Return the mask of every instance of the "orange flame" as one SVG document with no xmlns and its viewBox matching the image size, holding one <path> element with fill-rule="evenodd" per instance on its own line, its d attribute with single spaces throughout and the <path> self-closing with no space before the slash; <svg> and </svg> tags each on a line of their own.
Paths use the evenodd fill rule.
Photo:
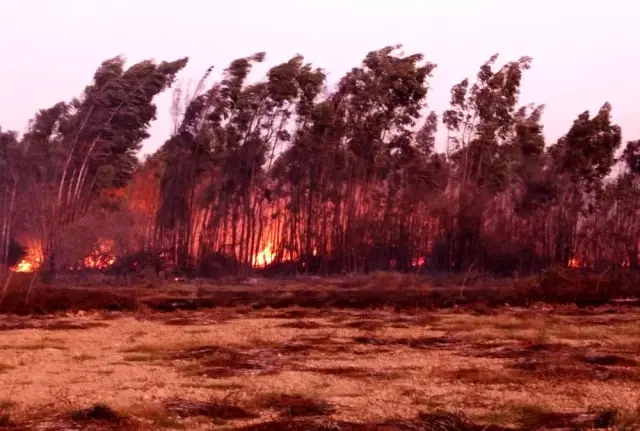
<svg viewBox="0 0 640 431">
<path fill-rule="evenodd" d="M 26 258 L 28 259 L 23 259 L 17 263 L 17 264 L 10 268 L 13 272 L 25 273 L 29 273 L 34 272 L 40 268 L 41 262 L 39 258 L 32 259 Z"/>
<path fill-rule="evenodd" d="M 275 258 L 275 253 L 273 250 L 273 244 L 270 242 L 268 242 L 265 248 L 254 256 L 253 257 L 252 262 L 253 266 L 259 268 L 264 267 L 270 264 Z"/>
<path fill-rule="evenodd" d="M 10 268 L 11 271 L 21 273 L 30 273 L 38 271 L 42 264 L 42 254 L 39 248 L 33 247 L 29 247 L 25 256 L 16 264 Z"/>
<path fill-rule="evenodd" d="M 571 268 L 579 268 L 581 265 L 580 261 L 576 258 L 571 258 L 568 263 L 568 266 Z"/>
<path fill-rule="evenodd" d="M 91 254 L 84 258 L 83 263 L 86 268 L 103 270 L 114 264 L 117 258 L 112 253 L 114 246 L 114 241 L 110 240 L 101 240 L 99 242 L 98 248 L 91 253 Z"/>
</svg>

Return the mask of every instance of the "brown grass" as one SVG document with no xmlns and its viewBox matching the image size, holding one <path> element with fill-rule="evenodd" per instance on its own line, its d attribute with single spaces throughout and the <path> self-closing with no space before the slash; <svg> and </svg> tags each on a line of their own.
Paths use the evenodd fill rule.
<svg viewBox="0 0 640 431">
<path fill-rule="evenodd" d="M 336 410 L 331 404 L 324 400 L 317 400 L 301 394 L 293 394 L 269 393 L 261 396 L 257 404 L 263 408 L 272 409 L 276 410 L 281 416 L 296 417 L 323 416 L 331 414 Z"/>
<path fill-rule="evenodd" d="M 621 429 L 630 429 L 639 424 L 640 361 L 640 335 L 634 325 L 640 314 L 632 309 L 592 309 L 584 315 L 567 308 L 504 308 L 488 314 L 453 311 L 340 310 L 262 309 L 251 312 L 242 306 L 235 315 L 232 309 L 186 312 L 174 317 L 165 313 L 126 313 L 107 319 L 99 312 L 64 318 L 86 329 L 48 331 L 37 318 L 21 318 L 26 328 L 0 331 L 0 386 L 6 405 L 0 404 L 0 424 L 13 423 L 16 428 L 48 423 L 74 429 L 154 429 L 357 430 L 416 430 L 449 420 L 472 430 L 534 429 L 538 426 L 576 428 L 614 423 Z M 35 411 L 43 413 L 36 419 L 28 415 Z M 590 326 L 584 322 L 608 322 Z"/>
<path fill-rule="evenodd" d="M 173 399 L 165 402 L 165 408 L 170 414 L 179 416 L 183 418 L 187 417 L 200 416 L 211 418 L 224 420 L 243 419 L 250 419 L 258 417 L 255 413 L 250 412 L 243 408 L 235 405 L 217 401 L 192 401 L 180 399 Z"/>
</svg>

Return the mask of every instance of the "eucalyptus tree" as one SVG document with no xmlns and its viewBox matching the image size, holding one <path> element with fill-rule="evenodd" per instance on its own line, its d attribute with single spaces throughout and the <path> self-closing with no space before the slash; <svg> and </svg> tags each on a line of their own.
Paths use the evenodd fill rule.
<svg viewBox="0 0 640 431">
<path fill-rule="evenodd" d="M 66 103 L 59 103 L 37 114 L 24 138 L 25 152 L 34 169 L 33 187 L 42 193 L 41 208 L 43 247 L 47 273 L 53 275 L 59 265 L 56 258 L 61 229 L 71 224 L 85 213 L 101 189 L 123 187 L 129 181 L 136 166 L 136 154 L 143 140 L 149 136 L 147 130 L 151 121 L 156 118 L 156 107 L 153 98 L 172 84 L 176 75 L 187 63 L 186 58 L 170 62 L 155 63 L 149 60 L 138 63 L 125 70 L 125 58 L 117 57 L 105 61 L 95 72 L 92 83 L 85 88 L 81 96 Z"/>
<path fill-rule="evenodd" d="M 602 190 L 604 180 L 610 173 L 615 163 L 615 152 L 621 145 L 621 128 L 611 122 L 611 104 L 605 103 L 595 116 L 591 117 L 588 111 L 581 113 L 573 123 L 569 131 L 549 150 L 552 157 L 556 181 L 561 189 L 553 209 L 555 221 L 555 248 L 553 258 L 556 263 L 567 265 L 576 257 L 582 227 L 589 217 L 597 217 L 596 204 Z M 602 221 L 595 220 L 589 243 L 593 249 L 592 264 L 597 265 L 599 251 L 598 240 L 599 231 L 598 226 Z"/>
<path fill-rule="evenodd" d="M 14 220 L 16 213 L 16 195 L 18 191 L 20 173 L 21 171 L 20 146 L 17 133 L 12 131 L 3 131 L 0 127 L 0 282 L 8 275 L 8 271 L 11 264 L 10 257 Z"/>
<path fill-rule="evenodd" d="M 187 262 L 211 252 L 217 252 L 228 255 L 241 264 L 248 264 L 261 246 L 265 227 L 263 202 L 270 194 L 266 171 L 271 166 L 279 147 L 290 140 L 289 124 L 296 113 L 301 118 L 309 113 L 324 80 L 324 73 L 303 62 L 303 57 L 299 55 L 270 69 L 265 80 L 248 85 L 246 81 L 253 64 L 264 60 L 264 52 L 252 56 L 235 60 L 225 69 L 223 78 L 189 102 L 177 133 L 165 145 L 162 150 L 168 163 L 161 184 L 161 203 L 158 219 L 161 236 L 174 231 L 180 224 L 185 227 L 176 243 L 180 264 L 184 266 Z"/>
<path fill-rule="evenodd" d="M 443 114 L 443 121 L 448 131 L 449 155 L 453 165 L 452 183 L 449 192 L 455 209 L 449 253 L 452 257 L 450 266 L 458 270 L 477 265 L 483 254 L 481 243 L 487 205 L 494 196 L 505 189 L 509 183 L 509 158 L 513 155 L 508 144 L 513 135 L 518 116 L 518 102 L 523 72 L 530 68 L 531 58 L 523 57 L 516 61 L 509 62 L 497 70 L 492 69 L 498 57 L 497 53 L 480 67 L 475 83 L 471 84 L 467 78 L 452 88 L 450 106 Z"/>
</svg>

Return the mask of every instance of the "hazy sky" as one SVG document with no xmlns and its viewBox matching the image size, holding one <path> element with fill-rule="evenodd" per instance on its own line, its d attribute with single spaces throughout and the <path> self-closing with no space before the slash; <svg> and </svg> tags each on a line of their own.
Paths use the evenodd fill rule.
<svg viewBox="0 0 640 431">
<path fill-rule="evenodd" d="M 259 79 L 268 67 L 298 54 L 329 72 L 329 82 L 336 82 L 343 73 L 360 62 L 368 51 L 402 42 L 405 53 L 422 52 L 426 59 L 437 64 L 428 99 L 429 107 L 439 112 L 447 108 L 450 87 L 465 77 L 475 75 L 480 65 L 494 53 L 499 53 L 502 61 L 514 60 L 525 54 L 534 58 L 533 66 L 524 79 L 521 103 L 543 103 L 547 105 L 543 121 L 549 143 L 564 134 L 577 114 L 587 109 L 594 113 L 606 100 L 612 104 L 614 120 L 622 126 L 625 140 L 640 139 L 640 29 L 637 24 L 640 6 L 629 0 L 542 0 L 532 1 L 510 0 L 230 0 L 163 0 L 0 0 L 0 127 L 23 132 L 28 121 L 37 110 L 78 95 L 89 82 L 95 69 L 105 59 L 123 53 L 131 63 L 151 57 L 159 61 L 189 56 L 190 63 L 180 76 L 184 81 L 197 80 L 208 66 L 213 65 L 219 73 L 232 59 L 261 51 L 267 51 L 266 65 L 255 72 Z M 156 149 L 167 137 L 171 126 L 169 113 L 170 93 L 157 99 L 159 112 L 143 151 L 148 153 Z"/>
</svg>

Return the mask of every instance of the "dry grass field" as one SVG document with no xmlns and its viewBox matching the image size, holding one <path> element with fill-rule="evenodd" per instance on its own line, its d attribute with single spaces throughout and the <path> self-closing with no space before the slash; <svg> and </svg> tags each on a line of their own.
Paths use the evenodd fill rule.
<svg viewBox="0 0 640 431">
<path fill-rule="evenodd" d="M 21 430 L 181 429 L 186 430 L 427 430 L 640 429 L 640 311 L 630 307 L 606 306 L 579 309 L 571 306 L 505 307 L 480 310 L 457 308 L 442 310 L 271 308 L 256 309 L 242 306 L 164 313 L 150 310 L 69 312 L 34 316 L 0 315 L 0 429 Z"/>
</svg>

